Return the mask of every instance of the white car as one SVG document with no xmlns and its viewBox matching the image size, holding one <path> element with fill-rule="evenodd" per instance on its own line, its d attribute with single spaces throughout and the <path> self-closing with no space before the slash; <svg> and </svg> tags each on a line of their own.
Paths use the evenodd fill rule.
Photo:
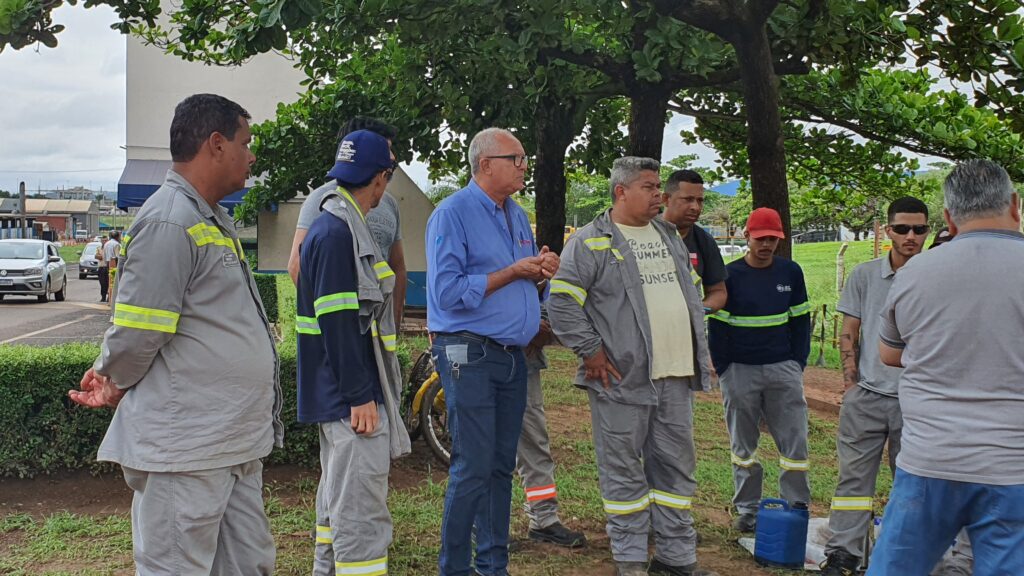
<svg viewBox="0 0 1024 576">
<path fill-rule="evenodd" d="M 0 240 L 0 300 L 7 295 L 35 295 L 41 303 L 48 301 L 51 293 L 58 302 L 65 299 L 67 283 L 66 266 L 55 245 L 45 240 L 15 239 Z"/>
<path fill-rule="evenodd" d="M 103 243 L 95 241 L 86 245 L 82 251 L 79 262 L 79 279 L 85 279 L 90 275 L 98 277 L 100 273 L 100 268 L 101 262 L 96 259 L 97 253 L 100 249 Z"/>
<path fill-rule="evenodd" d="M 721 255 L 723 259 L 730 260 L 743 255 L 747 252 L 748 248 L 746 245 L 734 244 L 719 244 L 718 247 Z"/>
</svg>

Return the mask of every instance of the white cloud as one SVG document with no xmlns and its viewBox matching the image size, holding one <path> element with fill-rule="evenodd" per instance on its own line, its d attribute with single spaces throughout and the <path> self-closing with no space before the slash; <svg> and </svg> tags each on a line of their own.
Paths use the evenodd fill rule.
<svg viewBox="0 0 1024 576">
<path fill-rule="evenodd" d="M 67 27 L 58 37 L 59 44 L 56 49 L 28 47 L 18 51 L 7 49 L 0 55 L 0 102 L 0 189 L 16 192 L 19 181 L 24 181 L 30 190 L 81 185 L 108 190 L 115 188 L 124 160 L 124 151 L 119 148 L 125 141 L 125 38 L 108 27 L 117 19 L 112 9 L 105 7 L 86 9 L 65 4 L 54 12 L 54 21 Z"/>
</svg>

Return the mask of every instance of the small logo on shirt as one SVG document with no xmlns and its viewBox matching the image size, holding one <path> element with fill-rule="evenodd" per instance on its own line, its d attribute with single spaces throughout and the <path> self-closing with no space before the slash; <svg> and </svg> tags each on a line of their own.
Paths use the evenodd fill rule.
<svg viewBox="0 0 1024 576">
<path fill-rule="evenodd" d="M 778 284 L 776 287 L 777 291 L 781 293 L 786 292 L 791 292 L 792 290 L 791 286 L 787 285 Z"/>
<path fill-rule="evenodd" d="M 523 238 L 519 242 L 521 247 L 525 247 L 533 245 L 532 244 L 532 240 Z"/>
<path fill-rule="evenodd" d="M 239 266 L 239 260 L 237 256 L 232 252 L 225 252 L 223 255 L 223 267 L 235 267 Z"/>
</svg>

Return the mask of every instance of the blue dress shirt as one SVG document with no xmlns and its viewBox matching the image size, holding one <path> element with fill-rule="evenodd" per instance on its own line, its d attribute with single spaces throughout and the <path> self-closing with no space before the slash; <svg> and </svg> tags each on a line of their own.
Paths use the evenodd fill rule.
<svg viewBox="0 0 1024 576">
<path fill-rule="evenodd" d="M 469 185 L 446 199 L 435 209 L 428 222 L 426 232 L 428 325 L 431 332 L 452 332 L 467 331 L 491 338 L 504 345 L 526 346 L 538 332 L 540 321 L 540 299 L 535 282 L 524 279 L 516 280 L 486 296 L 487 275 L 507 267 L 518 260 L 538 253 L 527 215 L 521 207 L 509 197 L 501 208 L 472 180 Z"/>
</svg>

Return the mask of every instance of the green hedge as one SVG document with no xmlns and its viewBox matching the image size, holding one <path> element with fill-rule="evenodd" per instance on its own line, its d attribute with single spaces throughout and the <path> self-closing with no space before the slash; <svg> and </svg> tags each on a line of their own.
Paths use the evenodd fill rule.
<svg viewBox="0 0 1024 576">
<path fill-rule="evenodd" d="M 276 324 L 278 320 L 278 314 L 277 275 L 269 274 L 254 274 L 254 278 L 269 321 Z"/>
<path fill-rule="evenodd" d="M 92 344 L 70 344 L 46 348 L 0 345 L 0 476 L 28 477 L 71 469 L 108 470 L 110 465 L 95 462 L 96 453 L 113 412 L 105 409 L 94 410 L 74 405 L 67 396 L 67 390 L 77 387 L 83 374 L 92 364 L 99 352 L 99 346 Z M 279 348 L 284 399 L 282 418 L 286 427 L 284 449 L 274 449 L 268 460 L 272 463 L 289 463 L 312 467 L 318 465 L 319 452 L 317 427 L 296 423 L 296 359 L 294 338 L 288 338 Z M 400 344 L 399 357 L 403 366 L 408 366 L 410 352 Z"/>
</svg>

